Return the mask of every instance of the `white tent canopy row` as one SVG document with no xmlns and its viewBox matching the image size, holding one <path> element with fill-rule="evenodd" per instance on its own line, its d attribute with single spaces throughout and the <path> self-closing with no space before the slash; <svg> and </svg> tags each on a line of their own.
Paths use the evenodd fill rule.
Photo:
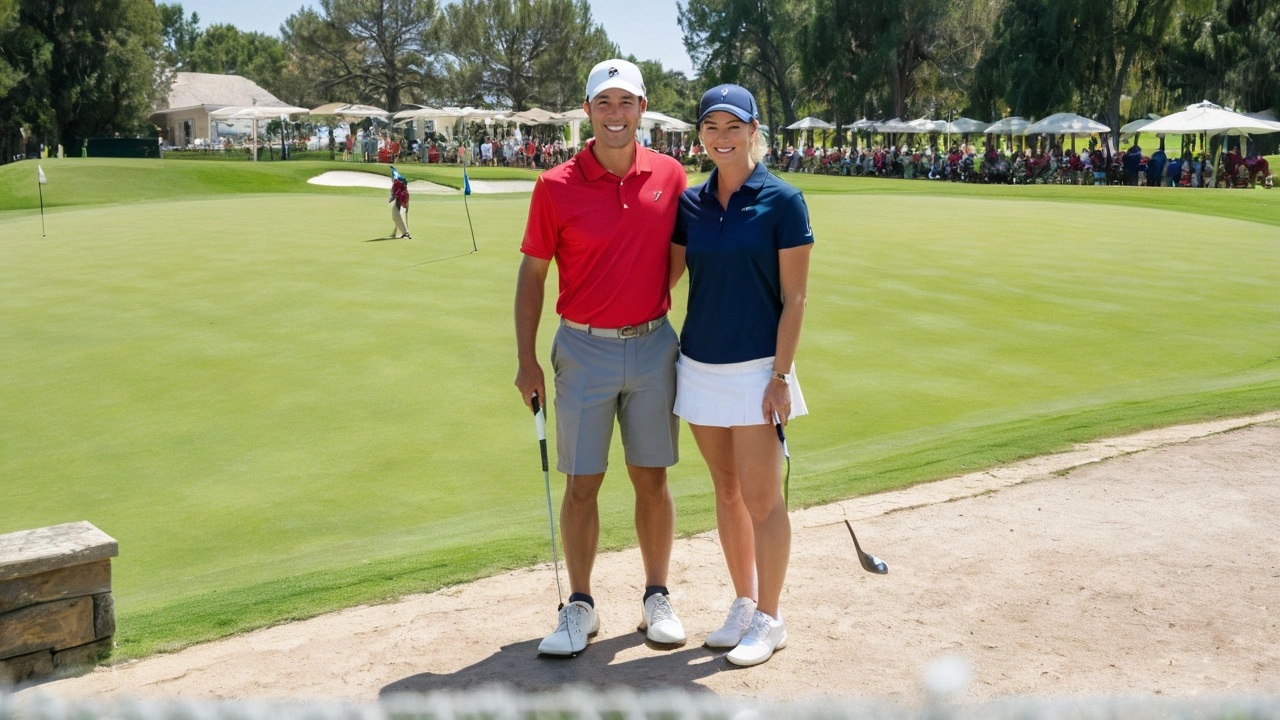
<svg viewBox="0 0 1280 720">
<path fill-rule="evenodd" d="M 310 109 L 286 105 L 254 105 L 252 106 L 228 106 L 214 110 L 209 113 L 210 118 L 225 120 L 248 119 L 252 120 L 252 134 L 253 160 L 257 161 L 257 154 L 258 120 L 279 118 L 284 121 L 289 115 L 310 114 Z"/>
</svg>

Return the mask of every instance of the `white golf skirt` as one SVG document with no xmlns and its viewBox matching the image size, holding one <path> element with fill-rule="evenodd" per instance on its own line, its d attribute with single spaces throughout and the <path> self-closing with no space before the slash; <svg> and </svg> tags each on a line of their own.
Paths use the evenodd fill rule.
<svg viewBox="0 0 1280 720">
<path fill-rule="evenodd" d="M 704 426 L 729 427 L 767 424 L 761 409 L 765 390 L 772 378 L 774 358 L 770 357 L 738 363 L 724 364 L 711 364 L 694 361 L 681 353 L 677 363 L 677 389 L 673 413 L 691 424 Z M 793 365 L 791 389 L 792 404 L 789 420 L 807 414 L 807 407 Z"/>
</svg>

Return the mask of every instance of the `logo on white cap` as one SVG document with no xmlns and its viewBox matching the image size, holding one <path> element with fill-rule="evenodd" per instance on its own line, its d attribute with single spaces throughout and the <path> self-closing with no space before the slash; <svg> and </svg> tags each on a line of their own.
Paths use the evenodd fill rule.
<svg viewBox="0 0 1280 720">
<path fill-rule="evenodd" d="M 617 59 L 612 59 L 600 63 L 593 67 L 588 77 L 586 98 L 588 102 L 594 100 L 597 95 L 607 89 L 617 88 L 641 97 L 646 96 L 646 89 L 641 71 L 635 64 L 625 60 Z"/>
</svg>

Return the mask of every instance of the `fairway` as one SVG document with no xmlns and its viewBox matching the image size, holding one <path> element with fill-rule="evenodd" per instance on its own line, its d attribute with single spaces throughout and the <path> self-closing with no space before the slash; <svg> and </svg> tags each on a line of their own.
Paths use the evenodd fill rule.
<svg viewBox="0 0 1280 720">
<path fill-rule="evenodd" d="M 0 532 L 78 520 L 91 521 L 121 541 L 115 580 L 121 657 L 136 656 L 324 610 L 416 592 L 547 559 L 546 510 L 532 421 L 516 395 L 511 307 L 528 195 L 471 197 L 479 254 L 472 250 L 462 198 L 414 197 L 410 219 L 414 241 L 383 241 L 391 223 L 380 191 L 315 190 L 304 178 L 336 165 L 313 162 L 318 167 L 273 169 L 271 193 L 237 194 L 234 182 L 204 199 L 161 200 L 150 190 L 133 200 L 52 209 L 43 240 L 38 216 L 28 210 L 0 213 L 0 472 L 4 501 Z M 983 468 L 1125 430 L 1280 407 L 1280 238 L 1274 202 L 1237 220 L 1197 212 L 1196 203 L 1271 200 L 1271 194 L 1202 193 L 1152 192 L 1154 210 L 1122 188 L 1034 188 L 1040 199 L 900 181 L 901 191 L 843 178 L 803 178 L 817 239 L 805 331 L 797 364 L 812 415 L 792 425 L 792 505 L 807 505 Z M 687 430 L 672 480 L 682 533 L 714 525 L 710 482 Z M 618 476 L 605 485 L 602 547 L 632 543 L 630 485 Z M 549 298 L 539 345 L 546 364 L 555 314 Z M 1122 192 L 1090 203 L 1070 193 Z M 683 316 L 683 284 L 672 320 Z"/>
</svg>

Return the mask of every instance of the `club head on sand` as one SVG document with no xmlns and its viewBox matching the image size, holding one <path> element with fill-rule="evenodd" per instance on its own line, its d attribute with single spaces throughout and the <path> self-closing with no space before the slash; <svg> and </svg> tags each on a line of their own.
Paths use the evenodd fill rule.
<svg viewBox="0 0 1280 720">
<path fill-rule="evenodd" d="M 886 564 L 878 558 L 863 551 L 849 522 L 845 520 L 846 527 L 847 527 L 853 540 L 858 556 L 862 568 L 868 572 L 876 574 L 888 574 L 888 568 Z"/>
</svg>

